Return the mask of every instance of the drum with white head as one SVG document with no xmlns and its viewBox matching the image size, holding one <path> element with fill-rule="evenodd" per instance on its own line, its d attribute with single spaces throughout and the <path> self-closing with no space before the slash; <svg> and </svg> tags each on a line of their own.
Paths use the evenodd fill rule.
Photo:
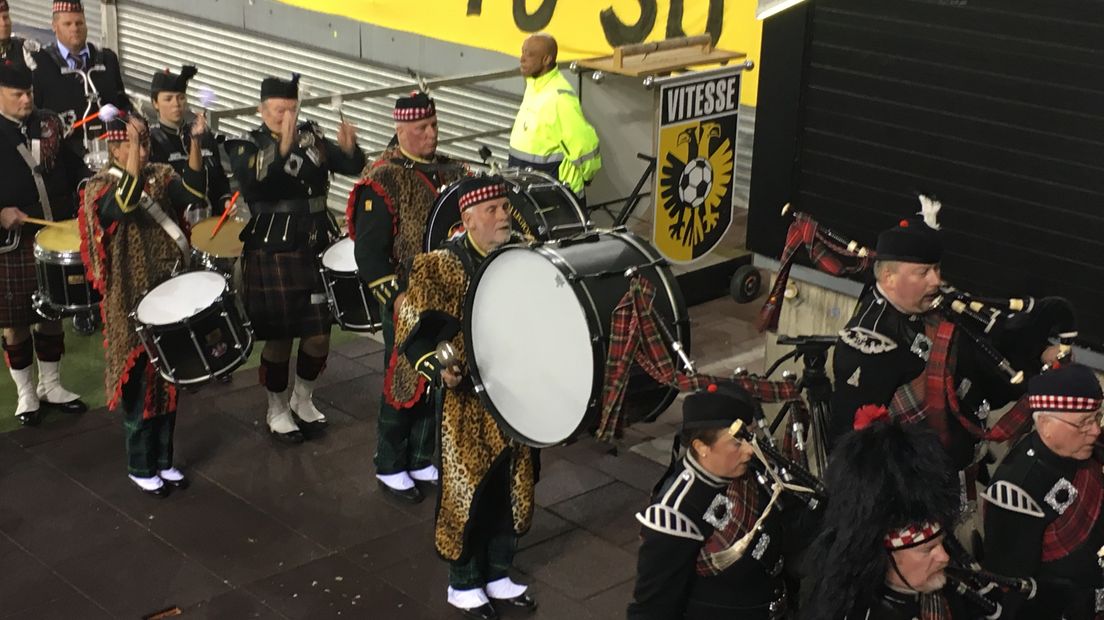
<svg viewBox="0 0 1104 620">
<path fill-rule="evenodd" d="M 657 291 L 653 305 L 670 335 L 689 350 L 689 322 L 684 300 L 677 282 L 664 261 L 646 241 L 628 232 L 605 231 L 529 246 L 506 246 L 488 257 L 471 283 L 464 311 L 467 360 L 480 399 L 507 433 L 519 441 L 538 448 L 558 444 L 598 425 L 613 313 L 636 274 L 648 279 Z M 677 389 L 658 383 L 634 365 L 622 410 L 629 422 L 654 419 L 673 402 Z M 671 342 L 666 343 L 672 357 L 676 356 Z"/>
<path fill-rule="evenodd" d="M 224 276 L 211 271 L 192 271 L 172 277 L 147 292 L 140 300 L 132 316 L 136 324 L 136 330 L 154 366 L 167 381 L 181 385 L 195 385 L 228 375 L 247 360 L 253 345 L 253 335 Z"/>
<path fill-rule="evenodd" d="M 336 322 L 345 330 L 359 332 L 376 332 L 382 327 L 380 304 L 359 276 L 355 255 L 355 244 L 353 239 L 345 237 L 332 244 L 320 256 L 320 270 L 333 316 Z"/>
</svg>

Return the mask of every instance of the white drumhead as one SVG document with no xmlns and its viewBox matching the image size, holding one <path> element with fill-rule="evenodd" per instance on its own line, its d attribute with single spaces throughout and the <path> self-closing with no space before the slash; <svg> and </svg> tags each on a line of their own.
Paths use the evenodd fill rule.
<svg viewBox="0 0 1104 620">
<path fill-rule="evenodd" d="M 357 271 L 357 267 L 354 252 L 354 241 L 347 237 L 336 242 L 323 252 L 321 262 L 324 267 L 336 272 L 353 272 Z"/>
<path fill-rule="evenodd" d="M 471 314 L 471 355 L 487 395 L 505 422 L 519 434 L 537 444 L 553 444 L 568 439 L 585 417 L 594 382 L 594 362 L 590 331 L 580 302 L 560 271 L 539 252 L 522 248 L 504 251 L 488 263 L 474 293 Z"/>
<path fill-rule="evenodd" d="M 143 297 L 136 310 L 136 317 L 139 322 L 148 325 L 163 325 L 176 323 L 193 316 L 212 305 L 227 289 L 226 280 L 221 274 L 205 271 L 194 271 L 175 276 L 157 286 Z"/>
</svg>

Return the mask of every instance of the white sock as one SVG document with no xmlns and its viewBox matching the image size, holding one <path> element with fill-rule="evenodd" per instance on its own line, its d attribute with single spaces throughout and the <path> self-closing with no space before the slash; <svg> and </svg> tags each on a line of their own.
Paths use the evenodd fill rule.
<svg viewBox="0 0 1104 620">
<path fill-rule="evenodd" d="M 266 417 L 269 428 L 276 433 L 285 434 L 300 430 L 292 417 L 290 408 L 288 404 L 286 392 L 274 392 L 268 391 L 268 408 Z"/>
<path fill-rule="evenodd" d="M 436 481 L 439 479 L 439 473 L 437 468 L 432 464 L 423 468 L 409 472 L 410 477 L 417 481 L 421 481 L 425 482 Z"/>
<path fill-rule="evenodd" d="M 527 591 L 527 586 L 515 583 L 508 577 L 504 577 L 486 584 L 486 593 L 490 598 L 499 599 L 511 599 L 523 594 Z"/>
<path fill-rule="evenodd" d="M 161 470 L 157 476 L 163 480 L 176 482 L 181 480 L 185 477 L 182 472 L 173 466 L 172 468 Z"/>
<path fill-rule="evenodd" d="M 457 590 L 450 586 L 448 588 L 447 600 L 449 604 L 462 609 L 473 609 L 489 603 L 490 602 L 486 594 L 482 588 L 477 588 L 465 590 Z"/>
<path fill-rule="evenodd" d="M 393 474 L 376 474 L 376 477 L 387 486 L 399 490 L 407 490 L 415 486 L 413 481 L 407 472 L 404 471 Z"/>
<path fill-rule="evenodd" d="M 79 395 L 68 390 L 60 384 L 60 362 L 48 362 L 37 360 L 39 373 L 37 389 L 38 397 L 44 401 L 57 404 L 64 404 L 79 399 Z"/>
<path fill-rule="evenodd" d="M 315 406 L 312 399 L 315 381 L 308 381 L 296 376 L 295 383 L 290 401 L 290 407 L 301 420 L 308 423 L 319 422 L 326 422 L 326 417 Z"/>
<path fill-rule="evenodd" d="M 10 373 L 17 388 L 17 399 L 16 415 L 40 409 L 40 401 L 35 389 L 32 376 L 33 366 L 29 366 L 19 370 L 9 369 Z"/>
<path fill-rule="evenodd" d="M 149 491 L 153 491 L 161 488 L 164 484 L 163 480 L 160 477 L 156 476 L 145 478 L 128 475 L 129 478 L 138 486 L 144 490 Z"/>
</svg>

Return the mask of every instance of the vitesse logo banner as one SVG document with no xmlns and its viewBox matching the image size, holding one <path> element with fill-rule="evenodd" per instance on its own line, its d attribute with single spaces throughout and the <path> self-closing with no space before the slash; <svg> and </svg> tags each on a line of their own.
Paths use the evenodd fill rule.
<svg viewBox="0 0 1104 620">
<path fill-rule="evenodd" d="M 701 258 L 714 249 L 731 226 L 733 217 L 733 187 L 741 74 L 738 70 L 714 71 L 663 83 L 658 91 L 657 114 L 657 166 L 653 242 L 663 256 L 674 263 L 689 263 Z"/>
</svg>

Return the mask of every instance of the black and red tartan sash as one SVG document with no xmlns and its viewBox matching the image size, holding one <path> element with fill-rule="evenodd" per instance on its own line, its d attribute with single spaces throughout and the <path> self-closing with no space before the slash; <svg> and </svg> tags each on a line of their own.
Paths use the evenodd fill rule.
<svg viewBox="0 0 1104 620">
<path fill-rule="evenodd" d="M 777 329 L 778 321 L 789 275 L 798 249 L 804 246 L 816 268 L 832 275 L 841 275 L 863 272 L 873 264 L 873 256 L 862 256 L 835 242 L 820 230 L 818 223 L 807 215 L 799 213 L 795 215 L 794 222 L 790 225 L 780 261 L 780 267 L 774 284 L 760 312 L 756 327 L 761 331 Z M 855 263 L 849 266 L 843 262 L 843 258 L 855 259 Z"/>
<path fill-rule="evenodd" d="M 890 405 L 890 414 L 895 417 L 899 416 L 908 422 L 926 421 L 929 426 L 938 433 L 944 446 L 950 446 L 948 415 L 953 415 L 962 427 L 977 439 L 1002 443 L 1021 436 L 1026 430 L 1031 419 L 1031 410 L 1027 403 L 1026 396 L 1018 400 L 993 428 L 987 429 L 972 418 L 962 413 L 955 386 L 954 371 L 955 324 L 947 320 L 925 325 L 926 335 L 933 341 L 925 372 L 896 391 Z"/>
<path fill-rule="evenodd" d="M 1073 505 L 1068 508 L 1044 530 L 1041 559 L 1045 562 L 1055 561 L 1068 555 L 1078 548 L 1088 539 L 1101 512 L 1102 500 L 1104 496 L 1104 483 L 1099 462 L 1090 459 L 1075 475 L 1072 483 L 1077 492 L 1077 496 Z"/>
<path fill-rule="evenodd" d="M 760 513 L 760 499 L 755 482 L 747 475 L 733 481 L 718 498 L 724 497 L 727 502 L 715 501 L 706 519 L 715 526 L 713 534 L 706 540 L 699 553 L 696 565 L 696 573 L 703 576 L 711 576 L 721 574 L 726 569 L 715 562 L 715 555 L 730 548 L 752 529 Z"/>
</svg>

